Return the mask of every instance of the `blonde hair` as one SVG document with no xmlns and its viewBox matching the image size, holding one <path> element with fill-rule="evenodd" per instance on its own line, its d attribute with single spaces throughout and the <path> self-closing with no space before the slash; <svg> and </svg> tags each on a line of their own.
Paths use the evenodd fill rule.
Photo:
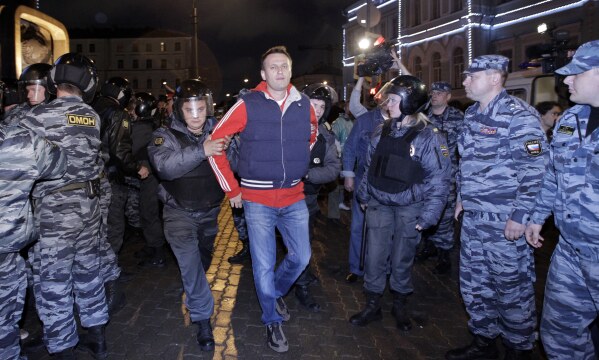
<svg viewBox="0 0 599 360">
<path fill-rule="evenodd" d="M 430 123 L 430 121 L 427 116 L 423 113 L 421 112 L 417 112 L 416 114 L 410 115 L 406 115 L 406 116 L 403 121 L 406 125 L 407 126 L 416 126 L 421 124 L 425 126 Z"/>
</svg>

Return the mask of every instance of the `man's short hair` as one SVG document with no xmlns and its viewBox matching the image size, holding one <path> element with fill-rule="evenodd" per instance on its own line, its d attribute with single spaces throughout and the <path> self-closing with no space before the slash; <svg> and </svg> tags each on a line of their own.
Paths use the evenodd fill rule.
<svg viewBox="0 0 599 360">
<path fill-rule="evenodd" d="M 83 92 L 76 86 L 72 84 L 68 83 L 61 83 L 56 85 L 58 89 L 69 94 L 74 95 L 81 97 L 83 97 Z"/>
<path fill-rule="evenodd" d="M 539 115 L 544 115 L 551 110 L 556 106 L 560 107 L 560 106 L 557 102 L 553 101 L 543 101 L 545 102 L 540 102 L 535 105 L 535 109 L 541 114 Z"/>
<path fill-rule="evenodd" d="M 273 54 L 283 54 L 288 57 L 290 64 L 292 61 L 292 59 L 285 46 L 279 45 L 280 46 L 276 46 L 272 47 L 265 52 L 261 57 L 261 68 L 264 69 L 264 61 L 267 56 Z"/>
</svg>

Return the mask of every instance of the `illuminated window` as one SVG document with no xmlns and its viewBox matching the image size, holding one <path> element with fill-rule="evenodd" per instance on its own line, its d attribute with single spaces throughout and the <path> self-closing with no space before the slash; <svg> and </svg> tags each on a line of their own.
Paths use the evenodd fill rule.
<svg viewBox="0 0 599 360">
<path fill-rule="evenodd" d="M 464 52 L 462 48 L 459 47 L 453 50 L 453 88 L 462 88 L 462 74 L 464 70 Z"/>
<path fill-rule="evenodd" d="M 422 59 L 419 57 L 415 57 L 414 60 L 413 70 L 414 68 L 414 74 L 417 78 L 422 79 Z"/>
<path fill-rule="evenodd" d="M 165 52 L 166 50 L 166 44 L 164 42 L 160 42 L 160 50 L 161 52 Z"/>
<path fill-rule="evenodd" d="M 442 81 L 441 80 L 441 56 L 438 52 L 434 52 L 432 56 L 432 82 Z"/>
<path fill-rule="evenodd" d="M 436 19 L 440 17 L 440 0 L 432 0 L 431 5 L 431 17 L 432 19 Z"/>
</svg>

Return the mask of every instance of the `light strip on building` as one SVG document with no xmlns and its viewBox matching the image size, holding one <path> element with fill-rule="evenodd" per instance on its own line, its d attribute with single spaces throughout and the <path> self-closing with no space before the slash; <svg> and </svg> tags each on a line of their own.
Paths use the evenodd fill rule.
<svg viewBox="0 0 599 360">
<path fill-rule="evenodd" d="M 427 32 L 432 31 L 437 29 L 460 21 L 460 19 L 456 19 L 456 20 L 451 21 L 434 27 L 411 34 L 409 34 L 402 38 L 407 38 L 419 35 Z"/>
<path fill-rule="evenodd" d="M 472 0 L 468 0 L 467 5 L 468 9 L 467 28 L 467 36 L 468 56 L 468 63 L 469 65 L 472 61 L 473 55 L 472 34 Z"/>
<path fill-rule="evenodd" d="M 365 6 L 366 6 L 366 3 L 364 3 L 360 5 L 355 8 L 348 10 L 348 14 L 356 11 Z"/>
<path fill-rule="evenodd" d="M 445 36 L 450 35 L 461 32 L 464 30 L 464 26 L 456 29 L 445 32 L 444 33 L 435 35 L 422 39 L 407 43 L 402 43 L 401 47 L 407 47 L 416 45 L 425 42 L 439 38 Z M 396 44 L 399 46 L 399 43 Z"/>
<path fill-rule="evenodd" d="M 499 28 L 507 26 L 513 24 L 537 18 L 543 16 L 563 11 L 581 6 L 590 0 L 582 0 L 575 3 L 565 5 L 552 9 L 543 12 L 537 13 L 516 19 L 497 24 L 491 25 L 482 25 L 482 27 L 487 29 L 494 28 Z"/>
<path fill-rule="evenodd" d="M 355 16 L 353 17 L 348 19 L 348 22 L 351 22 L 357 19 L 357 16 Z"/>
<path fill-rule="evenodd" d="M 554 0 L 546 0 L 533 4 L 529 5 L 516 9 L 511 10 L 506 12 L 495 15 L 495 18 L 507 15 L 511 13 L 517 12 L 523 10 L 546 3 L 553 1 Z"/>
<path fill-rule="evenodd" d="M 384 3 L 377 6 L 377 9 L 383 8 L 384 7 L 395 2 L 396 1 L 400 2 L 402 1 L 395 0 L 392 0 L 388 1 Z"/>
<path fill-rule="evenodd" d="M 398 18 L 397 25 L 398 23 L 397 34 L 397 48 L 398 58 L 401 63 L 402 61 L 402 53 L 401 49 L 402 43 L 401 38 L 401 19 L 402 9 L 401 4 L 402 6 L 402 1 L 400 0 L 398 2 Z M 400 76 L 401 74 L 401 69 L 400 71 Z"/>
</svg>

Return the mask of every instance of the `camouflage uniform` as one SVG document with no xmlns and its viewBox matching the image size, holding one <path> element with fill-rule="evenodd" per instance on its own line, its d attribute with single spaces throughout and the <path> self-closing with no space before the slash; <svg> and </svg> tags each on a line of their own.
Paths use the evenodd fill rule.
<svg viewBox="0 0 599 360">
<path fill-rule="evenodd" d="M 99 116 L 77 96 L 66 96 L 36 107 L 23 119 L 22 124 L 61 147 L 65 151 L 68 160 L 67 171 L 61 179 L 38 183 L 31 194 L 35 200 L 35 224 L 39 234 L 39 240 L 34 247 L 34 267 L 34 288 L 38 312 L 44 328 L 44 340 L 50 353 L 56 353 L 76 345 L 78 341 L 77 328 L 73 312 L 75 302 L 83 328 L 104 325 L 108 320 L 103 281 L 100 276 L 99 235 L 101 220 L 99 201 L 99 177 L 103 163 L 100 158 Z"/>
<path fill-rule="evenodd" d="M 508 219 L 525 225 L 536 194 L 539 189 L 547 155 L 545 137 L 539 125 L 539 116 L 535 109 L 503 90 L 480 113 L 478 101 L 466 111 L 462 130 L 458 137 L 460 163 L 457 181 L 458 201 L 461 201 L 465 212 L 462 225 L 460 261 L 460 289 L 467 311 L 470 316 L 469 327 L 473 334 L 493 339 L 500 334 L 510 349 L 527 350 L 533 347 L 536 322 L 533 284 L 535 277 L 532 253 L 523 236 L 515 241 L 505 240 L 504 229 Z"/>
<path fill-rule="evenodd" d="M 438 249 L 449 250 L 453 247 L 454 239 L 454 213 L 456 202 L 456 194 L 455 181 L 458 165 L 457 140 L 459 131 L 461 127 L 464 115 L 461 111 L 451 106 L 447 106 L 441 115 L 434 115 L 430 109 L 427 116 L 431 122 L 446 138 L 447 144 L 449 151 L 451 163 L 451 185 L 449 195 L 446 206 L 439 222 L 436 226 L 424 232 L 423 237 L 432 242 Z"/>
<path fill-rule="evenodd" d="M 27 283 L 24 260 L 19 254 L 19 250 L 25 247 L 34 237 L 33 216 L 29 199 L 29 194 L 36 180 L 60 177 L 66 169 L 66 158 L 60 148 L 51 144 L 28 130 L 18 127 L 7 129 L 0 128 L 0 191 L 3 195 L 0 199 L 0 206 L 2 213 L 0 221 L 0 359 L 18 359 L 20 350 L 19 345 L 19 328 L 18 323 L 21 319 Z"/>
<path fill-rule="evenodd" d="M 595 359 L 595 353 L 588 326 L 598 317 L 599 298 L 599 130 L 587 132 L 591 109 L 589 105 L 576 105 L 568 110 L 558 121 L 554 129 L 550 150 L 550 163 L 544 175 L 542 189 L 537 197 L 531 223 L 542 225 L 552 210 L 555 218 L 555 223 L 560 232 L 559 242 L 552 258 L 546 283 L 543 314 L 541 324 L 541 337 L 548 359 Z M 560 74 L 565 75 L 577 74 L 595 68 L 599 68 L 599 41 L 592 41 L 581 46 L 577 51 L 572 62 L 556 71 Z"/>
<path fill-rule="evenodd" d="M 100 198 L 100 208 L 102 221 L 101 221 L 99 237 L 100 237 L 100 273 L 104 283 L 116 280 L 119 278 L 121 272 L 116 255 L 108 239 L 108 219 L 109 209 L 112 197 L 112 192 L 111 185 L 106 176 L 102 176 L 100 180 L 101 187 Z"/>
<path fill-rule="evenodd" d="M 4 116 L 2 120 L 2 126 L 6 126 L 9 127 L 17 125 L 21 120 L 24 115 L 32 108 L 27 102 L 25 102 L 18 105 L 7 112 Z"/>
<path fill-rule="evenodd" d="M 126 205 L 125 212 L 125 216 L 127 217 L 127 221 L 130 226 L 136 228 L 141 228 L 141 223 L 139 211 L 139 206 L 140 188 L 141 180 L 136 177 L 126 177 L 125 179 L 128 189 Z"/>
</svg>

